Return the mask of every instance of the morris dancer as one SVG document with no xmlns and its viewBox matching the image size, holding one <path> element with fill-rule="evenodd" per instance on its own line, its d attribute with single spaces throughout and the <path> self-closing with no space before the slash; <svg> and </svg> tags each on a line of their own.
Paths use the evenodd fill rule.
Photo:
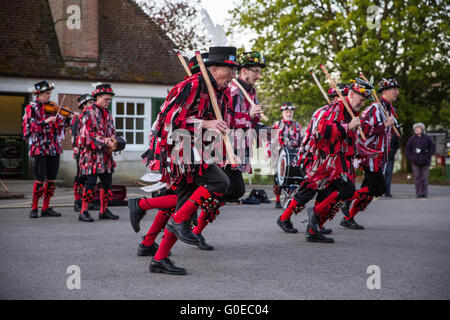
<svg viewBox="0 0 450 320">
<path fill-rule="evenodd" d="M 382 195 L 386 192 L 386 183 L 383 175 L 388 159 L 390 144 L 393 133 L 392 127 L 396 124 L 397 115 L 392 103 L 397 100 L 399 93 L 399 86 L 395 78 L 384 79 L 380 82 L 378 91 L 381 95 L 380 101 L 387 114 L 380 110 L 380 106 L 376 101 L 367 107 L 361 114 L 361 126 L 366 137 L 365 144 L 367 147 L 378 151 L 380 156 L 373 158 L 362 158 L 361 165 L 364 171 L 364 179 L 360 188 L 355 194 L 351 200 L 346 202 L 341 209 L 345 216 L 341 221 L 339 225 L 352 229 L 363 230 L 364 227 L 355 222 L 354 218 L 357 213 L 365 210 L 374 197 L 378 197 Z M 349 209 L 352 200 L 354 205 Z"/>
<path fill-rule="evenodd" d="M 120 217 L 113 214 L 108 208 L 108 202 L 112 195 L 111 187 L 112 181 L 112 176 L 116 165 L 113 159 L 112 150 L 114 146 L 115 128 L 113 122 L 113 118 L 108 108 L 115 94 L 109 84 L 98 84 L 92 94 L 93 98 L 97 101 L 91 106 L 86 108 L 83 112 L 80 117 L 79 133 L 78 137 L 80 173 L 86 176 L 86 182 L 83 191 L 82 207 L 79 217 L 79 221 L 90 222 L 94 221 L 88 211 L 88 205 L 93 199 L 93 195 L 98 177 L 101 181 L 100 198 L 100 207 L 99 220 L 106 219 L 116 220 Z"/>
</svg>

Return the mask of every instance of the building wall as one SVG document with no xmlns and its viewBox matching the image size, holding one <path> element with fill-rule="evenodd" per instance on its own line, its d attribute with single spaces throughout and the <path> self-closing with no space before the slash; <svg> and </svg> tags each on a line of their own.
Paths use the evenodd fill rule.
<svg viewBox="0 0 450 320">
<path fill-rule="evenodd" d="M 112 183 L 131 184 L 145 173 L 145 168 L 141 161 L 140 155 L 148 149 L 145 143 L 141 145 L 136 145 L 124 150 L 121 154 L 116 154 L 115 159 L 117 166 Z M 114 98 L 119 99 L 127 98 L 132 99 L 134 98 L 150 102 L 145 105 L 150 108 L 155 108 L 151 102 L 151 98 L 165 98 L 172 86 L 162 85 L 139 84 L 125 83 L 117 83 L 111 82 L 112 88 L 116 94 Z M 46 79 L 55 83 L 55 88 L 52 93 L 51 100 L 60 103 L 65 95 L 63 105 L 77 111 L 76 103 L 76 99 L 79 95 L 92 92 L 93 88 L 90 81 L 74 81 L 68 80 Z M 64 148 L 64 152 L 61 156 L 61 164 L 57 179 L 64 180 L 65 185 L 70 185 L 73 181 L 76 170 L 70 143 L 70 132 L 67 128 L 66 133 L 66 139 L 63 144 Z M 44 79 L 28 78 L 16 78 L 0 77 L 0 92 L 23 93 L 30 93 L 33 89 L 33 84 Z M 150 116 L 145 119 L 146 125 L 145 137 L 149 137 L 148 136 L 152 120 Z M 150 110 L 145 113 L 151 115 L 153 110 Z M 29 165 L 31 165 L 31 159 L 29 159 Z"/>
</svg>

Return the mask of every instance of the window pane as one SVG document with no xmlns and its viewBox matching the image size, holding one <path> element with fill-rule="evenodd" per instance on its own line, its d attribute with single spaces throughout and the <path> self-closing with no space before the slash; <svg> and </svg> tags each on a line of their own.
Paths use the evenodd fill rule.
<svg viewBox="0 0 450 320">
<path fill-rule="evenodd" d="M 134 103 L 127 103 L 127 115 L 133 115 L 135 114 L 134 105 L 135 107 Z"/>
<path fill-rule="evenodd" d="M 117 117 L 116 120 L 116 129 L 123 129 L 123 118 L 121 117 Z"/>
<path fill-rule="evenodd" d="M 118 102 L 116 105 L 116 114 L 122 114 L 120 115 L 124 114 L 124 103 L 122 102 Z"/>
<path fill-rule="evenodd" d="M 138 103 L 137 106 L 137 115 L 144 115 L 144 104 L 142 103 Z"/>
<path fill-rule="evenodd" d="M 142 118 L 136 118 L 136 129 L 141 130 L 143 130 L 144 126 L 144 119 Z"/>
<path fill-rule="evenodd" d="M 126 129 L 134 129 L 134 118 L 126 118 Z"/>
<path fill-rule="evenodd" d="M 126 139 L 128 144 L 134 144 L 133 133 L 131 132 L 127 132 L 126 135 Z"/>
<path fill-rule="evenodd" d="M 116 131 L 116 136 L 123 136 L 123 132 L 121 131 Z"/>
<path fill-rule="evenodd" d="M 143 136 L 143 132 L 136 132 L 136 144 L 143 144 L 144 142 Z"/>
</svg>

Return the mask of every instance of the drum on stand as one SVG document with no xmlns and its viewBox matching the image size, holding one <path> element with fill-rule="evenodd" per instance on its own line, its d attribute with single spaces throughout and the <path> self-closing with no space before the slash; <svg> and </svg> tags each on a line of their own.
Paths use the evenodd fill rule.
<svg viewBox="0 0 450 320">
<path fill-rule="evenodd" d="M 301 171 L 300 167 L 296 166 L 292 163 L 298 152 L 298 149 L 290 149 L 286 148 L 281 149 L 279 156 L 277 160 L 276 173 L 276 178 L 278 186 L 283 187 L 283 186 L 298 185 L 304 178 Z"/>
<path fill-rule="evenodd" d="M 281 151 L 277 160 L 276 169 L 276 174 L 275 176 L 276 182 L 280 188 L 284 198 L 282 205 L 283 211 L 287 207 L 289 203 L 299 188 L 300 183 L 304 180 L 304 176 L 299 166 L 294 166 L 293 161 L 298 153 L 298 149 L 289 149 L 285 147 Z"/>
</svg>

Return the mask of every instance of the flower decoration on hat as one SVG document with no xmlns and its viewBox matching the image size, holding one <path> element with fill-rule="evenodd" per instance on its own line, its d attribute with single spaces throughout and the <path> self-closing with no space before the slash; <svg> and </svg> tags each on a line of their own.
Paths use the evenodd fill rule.
<svg viewBox="0 0 450 320">
<path fill-rule="evenodd" d="M 259 66 L 263 68 L 266 67 L 266 61 L 263 55 L 259 52 L 255 51 L 250 51 L 252 52 L 246 52 L 238 54 L 237 59 L 238 61 L 241 65 L 241 67 L 246 67 Z"/>
<path fill-rule="evenodd" d="M 34 86 L 35 88 L 33 93 L 36 95 L 40 94 L 46 91 L 53 90 L 55 87 L 54 83 L 46 80 L 45 80 L 34 84 Z"/>
<path fill-rule="evenodd" d="M 373 99 L 372 94 L 374 87 L 369 83 L 359 78 L 354 79 L 350 80 L 351 84 L 350 85 L 350 89 L 367 99 Z"/>
<path fill-rule="evenodd" d="M 289 110 L 295 110 L 295 106 L 293 106 L 291 102 L 287 102 L 283 103 L 280 107 L 281 112 L 282 111 Z"/>
<path fill-rule="evenodd" d="M 399 88 L 400 86 L 397 81 L 396 78 L 392 77 L 390 78 L 383 78 L 379 83 L 379 87 L 378 92 L 380 93 L 384 90 L 392 88 L 397 87 Z"/>
</svg>

